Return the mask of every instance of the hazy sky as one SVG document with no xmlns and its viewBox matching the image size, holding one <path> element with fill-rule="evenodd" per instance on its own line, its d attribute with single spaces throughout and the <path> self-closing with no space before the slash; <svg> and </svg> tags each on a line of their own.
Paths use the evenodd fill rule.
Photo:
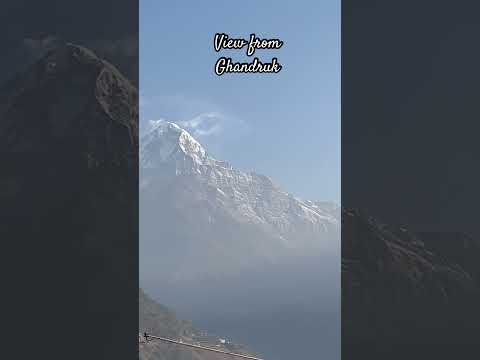
<svg viewBox="0 0 480 360">
<path fill-rule="evenodd" d="M 141 121 L 162 119 L 196 126 L 191 130 L 213 156 L 228 161 L 235 167 L 248 171 L 255 171 L 269 176 L 285 190 L 306 199 L 340 201 L 340 0 L 266 1 L 191 1 L 162 2 L 155 0 L 140 0 L 140 69 Z M 219 56 L 225 56 L 241 62 L 247 59 L 244 50 L 223 50 L 218 54 L 213 47 L 213 39 L 216 32 L 224 32 L 233 37 L 248 38 L 252 32 L 261 38 L 281 38 L 285 45 L 279 50 L 257 50 L 255 55 L 265 62 L 276 56 L 284 68 L 277 74 L 227 74 L 220 77 L 214 74 L 214 65 Z"/>
</svg>

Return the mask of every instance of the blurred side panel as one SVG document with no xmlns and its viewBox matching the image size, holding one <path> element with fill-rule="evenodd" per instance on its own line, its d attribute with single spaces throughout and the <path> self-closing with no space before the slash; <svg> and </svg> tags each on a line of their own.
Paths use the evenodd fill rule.
<svg viewBox="0 0 480 360">
<path fill-rule="evenodd" d="M 477 217 L 479 172 L 478 121 L 478 91 L 480 50 L 476 44 L 480 31 L 478 20 L 479 4 L 471 2 L 366 1 L 360 2 L 345 0 L 342 12 L 342 202 L 344 209 L 342 220 L 342 353 L 344 359 L 471 359 L 478 353 L 480 266 L 480 234 Z"/>
<path fill-rule="evenodd" d="M 13 352 L 17 358 L 84 359 L 132 359 L 138 355 L 138 94 L 138 1 L 2 1 L 0 15 L 3 28 L 1 39 L 3 50 L 0 59 L 0 153 L 2 168 L 0 175 L 0 229 L 3 246 L 1 263 L 3 312 L 2 327 L 6 333 L 1 352 Z"/>
</svg>

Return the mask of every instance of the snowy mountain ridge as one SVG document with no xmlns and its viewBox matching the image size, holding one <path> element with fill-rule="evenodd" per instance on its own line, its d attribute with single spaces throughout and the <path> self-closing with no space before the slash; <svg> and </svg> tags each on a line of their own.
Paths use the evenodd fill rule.
<svg viewBox="0 0 480 360">
<path fill-rule="evenodd" d="M 192 177 L 204 184 L 211 190 L 206 193 L 207 200 L 223 204 L 233 214 L 254 223 L 263 224 L 269 227 L 283 237 L 300 226 L 308 231 L 334 232 L 338 231 L 340 225 L 338 217 L 331 204 L 317 202 L 305 201 L 283 191 L 277 186 L 268 177 L 254 173 L 247 173 L 234 169 L 229 163 L 212 158 L 201 144 L 197 141 L 185 130 L 173 123 L 161 120 L 154 123 L 150 131 L 141 138 L 140 159 L 141 168 L 144 172 L 142 179 L 142 187 L 149 187 L 154 178 L 168 176 L 172 179 L 180 177 Z"/>
</svg>

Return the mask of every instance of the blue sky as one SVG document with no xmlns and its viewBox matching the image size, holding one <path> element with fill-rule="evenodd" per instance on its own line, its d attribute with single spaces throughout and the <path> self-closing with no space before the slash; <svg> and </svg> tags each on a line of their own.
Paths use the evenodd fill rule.
<svg viewBox="0 0 480 360">
<path fill-rule="evenodd" d="M 234 166 L 246 171 L 254 171 L 269 176 L 286 191 L 306 199 L 340 201 L 340 0 L 292 1 L 188 1 L 164 2 L 156 0 L 140 0 L 140 93 L 141 123 L 161 119 L 184 123 L 213 156 L 228 161 Z M 284 41 L 283 48 L 276 50 L 257 50 L 255 55 L 265 62 L 276 56 L 283 67 L 279 74 L 227 74 L 220 77 L 214 74 L 215 61 L 221 56 L 231 57 L 236 61 L 254 60 L 246 57 L 244 50 L 223 50 L 218 53 L 214 50 L 213 39 L 216 32 L 223 32 L 235 37 L 248 39 L 251 32 L 262 38 L 278 38 Z"/>
</svg>

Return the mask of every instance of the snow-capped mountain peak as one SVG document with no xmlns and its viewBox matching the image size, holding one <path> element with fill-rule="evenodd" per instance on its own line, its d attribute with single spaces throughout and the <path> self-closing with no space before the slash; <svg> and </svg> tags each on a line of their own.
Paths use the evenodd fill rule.
<svg viewBox="0 0 480 360">
<path fill-rule="evenodd" d="M 285 239 L 301 228 L 303 233 L 329 233 L 337 231 L 340 222 L 336 212 L 321 204 L 301 200 L 283 191 L 269 178 L 261 174 L 243 172 L 232 167 L 229 163 L 217 160 L 209 156 L 203 146 L 186 131 L 177 125 L 166 121 L 159 121 L 154 123 L 151 130 L 142 138 L 140 150 L 142 174 L 142 187 L 146 192 L 148 187 L 154 187 L 159 178 L 164 182 L 175 184 L 184 188 L 188 182 L 190 190 L 189 195 L 211 205 L 211 209 L 221 209 L 239 221 L 262 226 Z M 290 240 L 298 244 L 298 237 Z M 179 190 L 180 193 L 188 190 Z M 211 219 L 216 218 L 212 214 Z"/>
<path fill-rule="evenodd" d="M 185 130 L 173 123 L 163 120 L 159 120 L 152 123 L 150 131 L 142 137 L 140 149 L 140 160 L 142 168 L 156 168 L 167 162 L 176 161 L 183 166 L 183 170 L 189 169 L 196 170 L 205 163 L 208 157 L 207 153 L 201 144 L 197 141 Z"/>
</svg>

